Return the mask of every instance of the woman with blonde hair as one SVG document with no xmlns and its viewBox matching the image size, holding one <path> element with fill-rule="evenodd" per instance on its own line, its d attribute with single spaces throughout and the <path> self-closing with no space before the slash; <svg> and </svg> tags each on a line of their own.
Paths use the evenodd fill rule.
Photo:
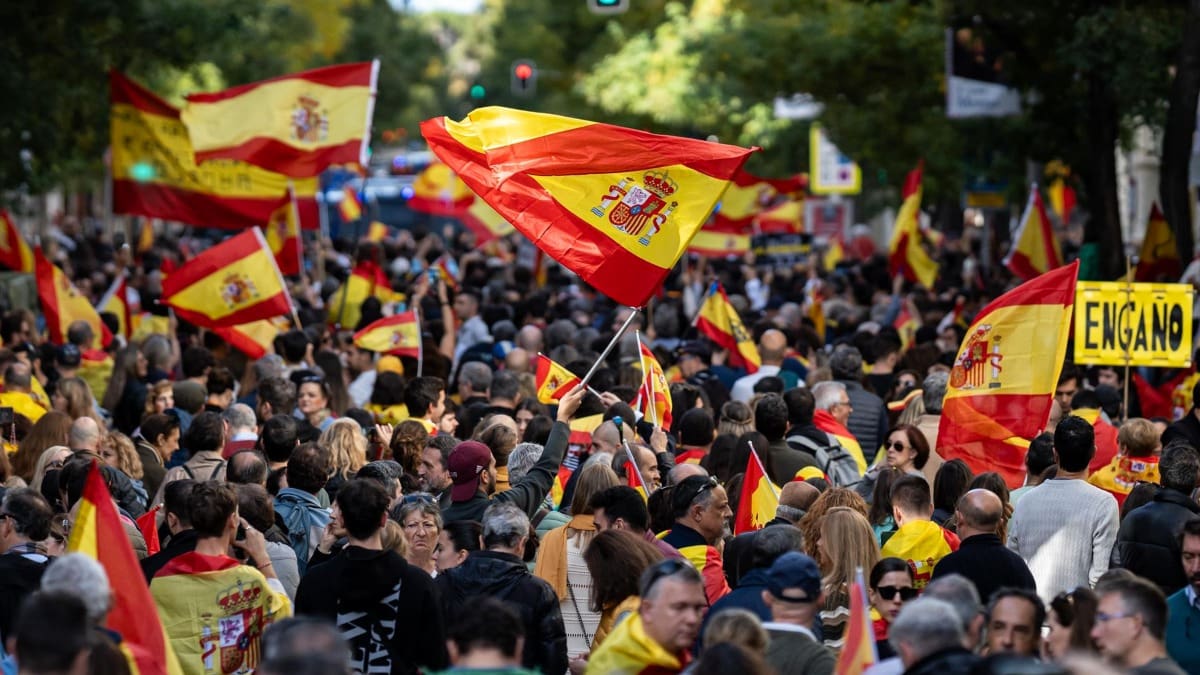
<svg viewBox="0 0 1200 675">
<path fill-rule="evenodd" d="M 704 629 L 703 642 L 706 649 L 720 643 L 734 644 L 764 658 L 769 642 L 769 636 L 761 621 L 757 615 L 748 610 L 739 608 L 729 608 L 717 612 L 709 621 Z"/>
<path fill-rule="evenodd" d="M 868 518 L 868 508 L 864 499 L 852 489 L 841 487 L 832 487 L 820 495 L 797 525 L 804 536 L 805 553 L 815 560 L 819 560 L 819 550 L 818 545 L 821 538 L 821 525 L 824 515 L 830 510 L 836 507 L 848 507 L 862 514 L 864 518 Z"/>
<path fill-rule="evenodd" d="M 142 501 L 143 507 L 147 505 L 149 497 L 142 481 L 144 472 L 141 460 L 131 439 L 118 431 L 111 431 L 104 437 L 98 450 L 99 457 L 106 464 L 119 470 L 131 479 L 132 487 Z"/>
<path fill-rule="evenodd" d="M 59 380 L 52 398 L 53 409 L 68 414 L 73 420 L 83 417 L 90 417 L 100 422 L 95 410 L 95 401 L 92 391 L 86 381 L 78 377 L 71 377 Z"/>
<path fill-rule="evenodd" d="M 366 463 L 367 440 L 358 423 L 349 418 L 338 418 L 332 422 L 319 438 L 319 444 L 329 450 L 332 475 L 324 487 L 331 500 L 335 499 L 337 492 L 344 483 L 352 479 Z"/>
<path fill-rule="evenodd" d="M 840 651 L 844 643 L 844 633 L 850 614 L 850 598 L 849 589 L 860 569 L 867 575 L 880 560 L 880 550 L 869 522 L 861 512 L 849 507 L 833 507 L 825 513 L 820 525 L 821 537 L 818 542 L 818 560 L 823 574 L 822 585 L 823 600 L 820 615 L 824 644 L 836 653 Z"/>
<path fill-rule="evenodd" d="M 620 481 L 609 465 L 602 463 L 592 463 L 581 468 L 571 506 L 571 519 L 566 525 L 549 531 L 539 546 L 534 575 L 547 581 L 557 594 L 566 631 L 568 655 L 580 654 L 588 651 L 599 626 L 601 613 L 594 610 L 591 600 L 593 580 L 583 554 L 593 540 L 596 531 L 590 501 L 594 495 L 606 489 L 619 485 Z"/>
<path fill-rule="evenodd" d="M 30 481 L 34 478 L 35 466 L 44 451 L 53 446 L 68 446 L 68 435 L 73 419 L 66 414 L 58 411 L 49 411 L 39 419 L 20 443 L 16 452 L 11 456 L 12 472 L 26 481 Z"/>
<path fill-rule="evenodd" d="M 60 470 L 73 455 L 70 449 L 64 445 L 55 445 L 43 451 L 36 461 L 35 469 L 29 486 L 40 493 L 43 480 L 47 472 L 54 470 Z"/>
<path fill-rule="evenodd" d="M 393 551 L 402 557 L 407 558 L 409 551 L 407 540 L 405 536 L 403 527 L 394 520 L 388 519 L 385 524 L 381 532 L 381 542 L 383 550 L 389 550 Z"/>
</svg>

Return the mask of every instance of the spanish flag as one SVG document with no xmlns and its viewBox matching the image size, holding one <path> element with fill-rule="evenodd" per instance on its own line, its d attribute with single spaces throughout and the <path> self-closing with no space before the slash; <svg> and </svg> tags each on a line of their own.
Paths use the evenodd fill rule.
<svg viewBox="0 0 1200 675">
<path fill-rule="evenodd" d="M 922 245 L 923 234 L 919 222 L 919 216 L 922 193 L 922 179 L 924 160 L 921 160 L 916 168 L 908 174 L 902 193 L 903 201 L 895 223 L 889 249 L 889 266 L 892 274 L 903 273 L 908 280 L 919 282 L 932 289 L 938 273 L 938 265 L 929 255 Z"/>
<path fill-rule="evenodd" d="M 387 236 L 389 232 L 389 229 L 387 225 L 378 221 L 370 221 L 366 235 L 366 239 L 369 241 L 378 243 L 383 241 Z"/>
<path fill-rule="evenodd" d="M 696 328 L 722 348 L 728 351 L 730 365 L 743 368 L 749 373 L 755 373 L 761 365 L 761 359 L 754 340 L 732 305 L 719 282 L 714 281 L 711 285 L 695 321 Z"/>
<path fill-rule="evenodd" d="M 863 475 L 867 468 L 867 463 L 863 449 L 857 439 L 845 426 L 840 423 L 826 410 L 814 410 L 813 423 L 820 430 L 832 435 L 845 450 L 854 457 L 858 466 L 859 474 Z M 873 454 L 876 449 L 869 449 Z"/>
<path fill-rule="evenodd" d="M 338 206 L 339 215 L 344 223 L 353 223 L 360 219 L 363 215 L 363 209 L 362 204 L 357 193 L 351 186 L 348 185 L 343 188 L 343 197 Z"/>
<path fill-rule="evenodd" d="M 1070 170 L 1059 163 L 1062 171 L 1056 174 L 1048 164 L 1046 174 L 1054 175 L 1047 190 L 1052 209 L 1058 217 L 1061 224 L 1065 226 L 1069 224 L 1072 212 L 1076 204 L 1076 195 L 1074 189 L 1068 184 L 1066 179 L 1070 176 Z"/>
<path fill-rule="evenodd" d="M 535 383 L 538 401 L 544 404 L 555 404 L 581 382 L 580 378 L 566 368 L 544 355 L 539 353 L 537 357 Z"/>
<path fill-rule="evenodd" d="M 637 337 L 640 352 L 639 356 L 643 376 L 642 383 L 638 391 L 638 397 L 634 407 L 643 414 L 643 417 L 653 425 L 668 430 L 672 424 L 672 402 L 668 381 L 662 368 L 655 356 L 642 340 L 639 333 Z"/>
<path fill-rule="evenodd" d="M 835 675 L 860 675 L 878 661 L 878 656 L 870 613 L 871 607 L 867 598 L 867 587 L 862 569 L 857 568 L 855 581 L 850 585 L 850 614 L 843 638 L 843 646 L 838 658 L 835 669 Z"/>
<path fill-rule="evenodd" d="M 258 359 L 268 354 L 273 347 L 274 340 L 282 331 L 283 320 L 277 319 L 260 320 L 241 325 L 216 327 L 209 329 L 223 339 L 230 345 L 253 359 Z"/>
<path fill-rule="evenodd" d="M 412 186 L 413 195 L 408 201 L 408 207 L 415 211 L 436 215 L 450 216 L 458 214 L 470 206 L 475 199 L 475 195 L 453 171 L 443 163 L 435 162 L 426 167 L 416 178 Z"/>
<path fill-rule="evenodd" d="M 35 273 L 38 296 L 45 319 L 48 337 L 51 343 L 58 345 L 64 344 L 69 326 L 76 321 L 84 321 L 90 325 L 95 339 L 91 347 L 98 350 L 107 347 L 112 340 L 112 334 L 100 319 L 99 315 L 88 299 L 77 290 L 61 269 L 46 259 L 40 248 L 35 250 Z"/>
<path fill-rule="evenodd" d="M 102 312 L 111 312 L 117 317 L 120 334 L 128 340 L 132 336 L 133 326 L 131 311 L 128 300 L 128 290 L 126 274 L 122 271 L 117 276 L 112 284 L 97 304 L 97 311 Z"/>
<path fill-rule="evenodd" d="M 828 246 L 823 257 L 823 267 L 826 272 L 833 272 L 838 264 L 845 259 L 845 249 L 840 235 L 836 235 L 830 239 Z"/>
<path fill-rule="evenodd" d="M 312 178 L 333 164 L 354 164 L 365 167 L 376 92 L 379 61 L 324 67 L 231 88 L 220 92 L 188 95 L 182 117 L 195 152 L 196 163 L 217 159 L 240 160 L 287 176 Z"/>
<path fill-rule="evenodd" d="M 718 204 L 709 227 L 714 232 L 741 233 L 749 229 L 755 216 L 770 204 L 775 197 L 779 195 L 779 191 L 770 181 L 748 173 L 743 169 L 739 169 L 733 176 Z"/>
<path fill-rule="evenodd" d="M 421 336 L 419 320 L 415 311 L 408 311 L 375 321 L 354 334 L 353 341 L 356 346 L 373 352 L 419 358 L 421 354 Z"/>
<path fill-rule="evenodd" d="M 132 333 L 131 340 L 140 342 L 150 335 L 169 335 L 170 331 L 170 322 L 169 317 L 154 315 L 148 312 L 142 312 L 135 314 L 132 318 Z"/>
<path fill-rule="evenodd" d="M 476 197 L 463 213 L 456 214 L 463 225 L 476 236 L 476 246 L 481 246 L 501 237 L 511 234 L 515 229 L 508 221 L 482 199 Z"/>
<path fill-rule="evenodd" d="M 289 276 L 299 275 L 303 268 L 301 235 L 298 220 L 298 216 L 291 190 L 279 204 L 278 208 L 273 212 L 266 226 L 265 238 L 282 275 Z"/>
<path fill-rule="evenodd" d="M 422 123 L 422 132 L 432 149 L 465 183 L 546 253 L 616 302 L 635 307 L 643 306 L 659 287 L 751 151 L 717 143 L 665 136 L 594 122 L 496 107 L 474 110 L 462 123 L 439 117 Z"/>
<path fill-rule="evenodd" d="M 774 517 L 779 504 L 779 491 L 770 481 L 756 451 L 752 448 L 746 467 L 742 485 L 742 490 L 734 523 L 734 535 L 760 529 Z"/>
<path fill-rule="evenodd" d="M 347 328 L 353 328 L 358 325 L 362 303 L 369 297 L 375 297 L 385 304 L 398 302 L 404 299 L 404 295 L 393 291 L 388 276 L 379 265 L 372 260 L 365 259 L 359 261 L 343 285 L 336 290 L 327 303 L 329 321 Z"/>
<path fill-rule="evenodd" d="M 738 234 L 711 229 L 706 224 L 693 238 L 688 247 L 688 253 L 709 258 L 741 258 L 750 250 L 750 235 L 745 233 Z"/>
<path fill-rule="evenodd" d="M 1030 440 L 1043 430 L 1049 415 L 1052 399 L 1066 351 L 1075 294 L 1078 265 L 1077 261 L 1037 277 L 1002 295 L 979 312 L 964 339 L 952 368 L 939 428 L 938 451 L 944 459 L 962 458 L 976 474 L 988 471 L 999 471 L 1013 488 L 1022 484 L 1025 472 L 1024 457 Z"/>
<path fill-rule="evenodd" d="M 193 258 L 164 279 L 161 302 L 173 308 L 179 317 L 201 327 L 233 326 L 292 313 L 292 303 L 286 285 L 260 229 L 254 228 L 212 247 Z"/>
<path fill-rule="evenodd" d="M 902 343 L 902 351 L 905 351 L 911 347 L 915 340 L 915 336 L 917 331 L 921 326 L 919 315 L 915 315 L 912 311 L 907 300 L 905 300 L 902 305 L 900 311 L 893 322 L 893 326 L 897 331 Z"/>
<path fill-rule="evenodd" d="M 147 608 L 154 608 L 154 602 L 105 482 L 97 465 L 93 464 L 86 481 L 68 544 L 68 551 L 84 554 L 98 561 L 105 568 L 112 590 L 112 609 L 106 619 L 106 627 L 122 636 L 121 648 L 137 675 L 182 675 L 182 670 L 171 647 L 157 613 Z"/>
<path fill-rule="evenodd" d="M 434 267 L 442 281 L 446 284 L 449 289 L 454 290 L 458 290 L 458 283 L 459 269 L 457 263 L 448 254 L 444 254 L 436 260 Z"/>
<path fill-rule="evenodd" d="M 755 230 L 762 234 L 793 234 L 805 232 L 804 217 L 804 202 L 799 200 L 789 200 L 758 214 L 753 221 Z"/>
<path fill-rule="evenodd" d="M 625 469 L 627 486 L 634 488 L 646 501 L 651 491 L 650 487 L 646 484 L 638 466 L 627 443 L 626 442 L 624 450 L 626 456 Z"/>
<path fill-rule="evenodd" d="M 287 177 L 238 161 L 208 162 L 199 168 L 179 110 L 118 72 L 112 71 L 110 75 L 110 144 L 112 155 L 113 213 L 174 220 L 199 226 L 240 230 L 267 222 L 288 184 Z M 319 209 L 314 196 L 318 188 L 316 177 L 294 181 L 301 226 L 313 230 L 319 229 Z M 149 244 L 139 246 L 138 253 L 145 252 L 153 241 L 151 230 Z"/>
<path fill-rule="evenodd" d="M 35 263 L 33 251 L 24 239 L 7 210 L 0 209 L 0 265 L 15 272 L 34 273 Z"/>
<path fill-rule="evenodd" d="M 1020 279 L 1027 281 L 1063 265 L 1063 259 L 1058 239 L 1046 211 L 1036 184 L 1031 187 L 1028 204 L 1013 239 L 1012 247 L 1004 260 L 1004 265 Z"/>
<path fill-rule="evenodd" d="M 1180 277 L 1182 270 L 1179 252 L 1174 233 L 1167 222 L 1157 203 L 1153 203 L 1151 209 L 1138 261 L 1135 280 L 1152 282 L 1163 280 L 1175 281 Z"/>
</svg>

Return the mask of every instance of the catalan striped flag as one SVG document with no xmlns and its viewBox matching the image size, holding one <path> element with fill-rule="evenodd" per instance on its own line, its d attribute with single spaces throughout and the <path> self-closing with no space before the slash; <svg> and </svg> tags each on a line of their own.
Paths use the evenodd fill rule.
<svg viewBox="0 0 1200 675">
<path fill-rule="evenodd" d="M 1043 430 L 1049 416 L 1052 399 L 1066 351 L 1079 265 L 1077 261 L 1039 276 L 1002 295 L 979 312 L 963 340 L 951 370 L 939 428 L 938 451 L 944 459 L 962 458 L 975 473 L 998 471 L 1012 488 L 1021 485 L 1025 474 L 1024 457 L 1030 440 Z"/>
<path fill-rule="evenodd" d="M 1027 281 L 1063 265 L 1063 259 L 1059 242 L 1049 218 L 1036 183 L 1031 188 L 1028 203 L 1013 239 L 1012 247 L 1004 260 L 1004 265 L 1019 278 Z"/>
<path fill-rule="evenodd" d="M 826 410 L 814 410 L 813 423 L 818 429 L 834 436 L 846 451 L 853 456 L 856 461 L 860 476 L 866 472 L 867 464 L 863 449 L 857 439 L 845 426 L 840 423 Z M 873 447 L 870 451 L 874 453 Z"/>
<path fill-rule="evenodd" d="M 189 94 L 182 114 L 198 163 L 213 159 L 240 160 L 287 176 L 306 177 L 316 176 L 329 166 L 336 164 L 366 165 L 376 91 L 379 61 L 329 66 L 235 87 L 220 92 Z"/>
<path fill-rule="evenodd" d="M 420 324 L 415 311 L 407 311 L 377 320 L 355 333 L 353 339 L 355 345 L 363 349 L 378 353 L 407 356 L 421 358 L 421 339 Z"/>
<path fill-rule="evenodd" d="M 288 194 L 284 197 L 266 225 L 265 237 L 281 273 L 286 276 L 299 275 L 303 268 L 303 250 L 297 210 L 292 192 L 289 188 Z"/>
<path fill-rule="evenodd" d="M 547 405 L 556 404 L 568 393 L 581 382 L 580 378 L 563 366 L 546 356 L 539 353 L 537 357 L 535 376 L 535 385 L 538 401 Z"/>
<path fill-rule="evenodd" d="M 347 184 L 343 190 L 343 197 L 338 206 L 339 215 L 344 223 L 353 223 L 363 217 L 363 206 L 357 192 Z"/>
<path fill-rule="evenodd" d="M 654 426 L 665 429 L 672 428 L 672 402 L 668 381 L 662 368 L 657 359 L 638 333 L 639 356 L 642 373 L 642 381 L 634 408 L 642 413 L 644 418 Z"/>
<path fill-rule="evenodd" d="M 76 321 L 85 321 L 91 328 L 94 336 L 93 349 L 100 349 L 108 346 L 113 337 L 106 325 L 101 321 L 98 313 L 86 296 L 79 292 L 60 268 L 46 259 L 40 248 L 35 250 L 35 272 L 38 298 L 45 318 L 48 337 L 51 343 L 58 345 L 64 344 L 69 326 Z"/>
<path fill-rule="evenodd" d="M 746 328 L 736 310 L 729 301 L 721 284 L 714 281 L 711 285 L 695 320 L 695 326 L 702 333 L 729 352 L 730 365 L 742 367 L 749 373 L 756 373 L 761 364 L 761 359 L 752 336 Z"/>
<path fill-rule="evenodd" d="M 751 448 L 742 484 L 742 490 L 734 523 L 734 534 L 740 534 L 760 529 L 768 522 L 774 518 L 779 504 L 779 491 L 770 481 L 756 450 Z"/>
<path fill-rule="evenodd" d="M 118 321 L 118 331 L 127 341 L 132 336 L 133 326 L 131 310 L 128 300 L 127 275 L 123 271 L 118 274 L 109 288 L 101 298 L 97 305 L 97 311 L 102 312 L 109 312 L 115 315 Z"/>
<path fill-rule="evenodd" d="M 169 642 L 158 614 L 152 610 L 154 603 L 120 517 L 97 464 L 93 464 L 85 483 L 68 543 L 68 551 L 84 554 L 98 561 L 105 568 L 112 591 L 112 608 L 106 618 L 106 626 L 122 636 L 121 648 L 136 675 L 182 675 L 183 671 Z"/>
<path fill-rule="evenodd" d="M 923 159 L 916 168 L 908 174 L 902 193 L 903 201 L 895 222 L 889 249 L 889 266 L 892 274 L 902 273 L 909 281 L 920 282 L 928 288 L 933 288 L 938 272 L 938 266 L 922 246 L 924 235 L 921 229 L 919 219 L 922 190 Z"/>
<path fill-rule="evenodd" d="M 751 150 L 704 141 L 664 136 L 600 123 L 496 107 L 474 110 L 462 123 L 439 117 L 422 123 L 422 132 L 433 151 L 478 195 L 553 258 L 616 302 L 639 308 L 653 296 Z"/>
<path fill-rule="evenodd" d="M 872 622 L 870 617 L 871 607 L 867 597 L 867 586 L 862 568 L 857 568 L 855 579 L 850 585 L 850 614 L 844 636 L 844 642 L 835 667 L 835 675 L 860 675 L 877 662 L 878 658 Z"/>
<path fill-rule="evenodd" d="M 468 208 L 475 199 L 475 195 L 459 177 L 446 164 L 435 162 L 426 167 L 415 179 L 412 186 L 413 194 L 407 203 L 412 210 L 433 215 L 450 216 L 456 215 Z"/>
<path fill-rule="evenodd" d="M 34 273 L 35 259 L 33 251 L 23 237 L 7 210 L 0 209 L 0 265 L 15 272 Z"/>
</svg>

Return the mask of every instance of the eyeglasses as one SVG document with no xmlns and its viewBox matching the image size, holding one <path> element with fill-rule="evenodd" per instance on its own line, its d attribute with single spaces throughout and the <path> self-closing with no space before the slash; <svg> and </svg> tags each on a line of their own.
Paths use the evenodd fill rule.
<svg viewBox="0 0 1200 675">
<path fill-rule="evenodd" d="M 692 566 L 690 562 L 675 558 L 671 558 L 660 562 L 648 568 L 644 575 L 644 582 L 640 590 L 640 597 L 646 597 L 653 588 L 661 579 L 678 574 L 687 568 Z"/>
<path fill-rule="evenodd" d="M 903 451 L 909 448 L 900 442 L 894 442 L 887 446 L 891 449 L 898 451 Z"/>
<path fill-rule="evenodd" d="M 1133 617 L 1138 615 L 1131 613 L 1122 613 L 1110 614 L 1101 612 L 1097 612 L 1096 617 L 1096 623 L 1105 623 L 1114 620 Z"/>
<path fill-rule="evenodd" d="M 847 401 L 839 401 L 833 404 L 831 407 L 842 406 L 851 407 L 851 403 L 848 399 Z"/>
<path fill-rule="evenodd" d="M 874 590 L 886 601 L 892 601 L 898 593 L 901 600 L 905 602 L 912 600 L 919 594 L 918 590 L 912 587 L 880 586 Z"/>
</svg>

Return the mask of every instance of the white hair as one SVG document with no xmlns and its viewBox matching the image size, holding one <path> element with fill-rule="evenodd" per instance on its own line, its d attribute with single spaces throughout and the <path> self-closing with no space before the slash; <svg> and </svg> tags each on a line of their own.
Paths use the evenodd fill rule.
<svg viewBox="0 0 1200 675">
<path fill-rule="evenodd" d="M 540 458 L 544 450 L 542 444 L 523 442 L 517 444 L 509 455 L 507 463 L 510 483 L 514 483 L 524 477 Z"/>
<path fill-rule="evenodd" d="M 256 417 L 254 411 L 248 405 L 241 403 L 236 403 L 228 407 L 222 414 L 222 418 L 229 423 L 231 431 L 253 431 L 256 427 Z"/>
<path fill-rule="evenodd" d="M 845 385 L 839 382 L 827 381 L 816 383 L 812 390 L 815 409 L 828 411 L 835 405 L 841 401 L 841 394 L 846 391 Z"/>
<path fill-rule="evenodd" d="M 41 590 L 46 591 L 54 591 L 66 593 L 79 598 L 87 609 L 88 620 L 94 624 L 101 624 L 111 608 L 112 596 L 107 575 L 101 564 L 89 556 L 79 553 L 71 553 L 58 558 L 48 566 L 41 579 Z"/>
</svg>

